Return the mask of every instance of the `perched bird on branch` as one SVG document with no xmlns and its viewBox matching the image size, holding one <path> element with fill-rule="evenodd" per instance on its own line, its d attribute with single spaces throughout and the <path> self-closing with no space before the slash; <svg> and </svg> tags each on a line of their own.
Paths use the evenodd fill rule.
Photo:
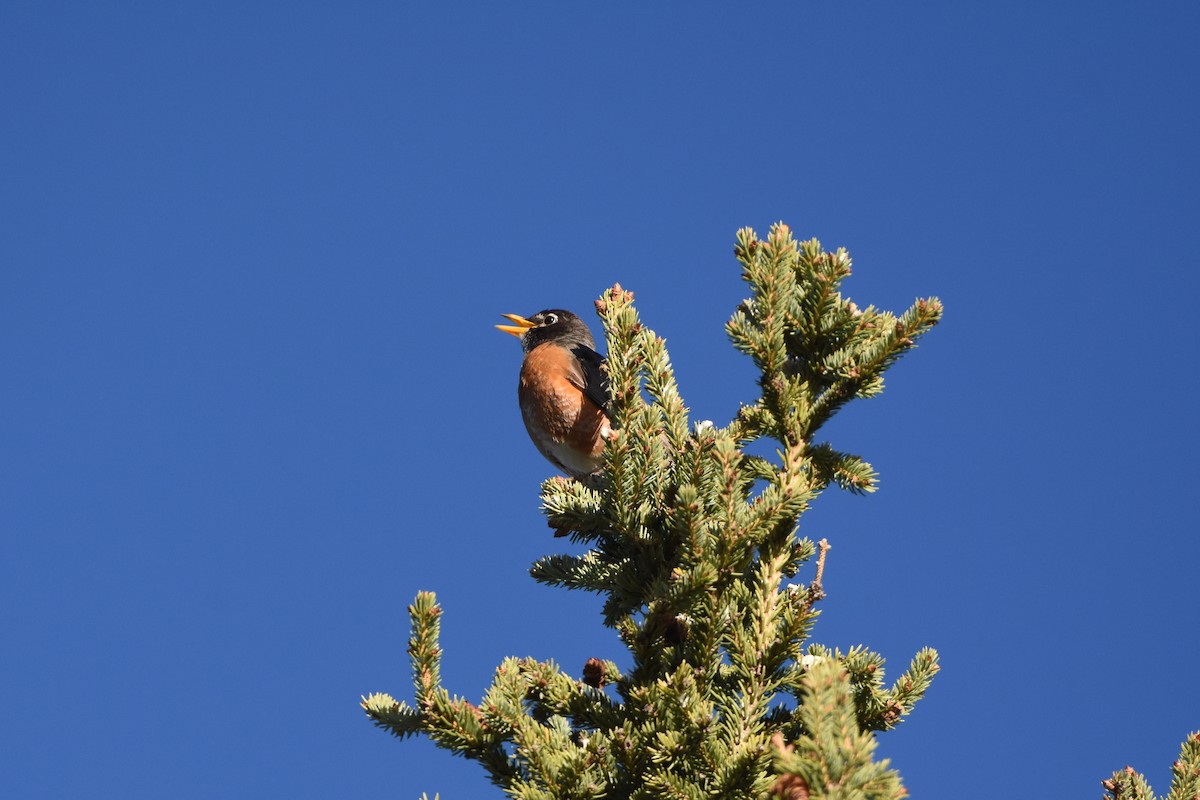
<svg viewBox="0 0 1200 800">
<path fill-rule="evenodd" d="M 608 380 L 601 368 L 605 360 L 595 349 L 595 341 L 586 323 L 573 313 L 559 309 L 542 310 L 528 318 L 510 314 L 502 315 L 514 324 L 495 327 L 520 339 L 524 354 L 519 376 L 518 399 L 524 423 L 532 440 L 544 457 L 565 473 L 575 478 L 586 480 L 596 475 L 603 466 L 602 456 L 605 440 L 612 435 L 612 425 L 606 413 L 610 400 Z"/>
</svg>

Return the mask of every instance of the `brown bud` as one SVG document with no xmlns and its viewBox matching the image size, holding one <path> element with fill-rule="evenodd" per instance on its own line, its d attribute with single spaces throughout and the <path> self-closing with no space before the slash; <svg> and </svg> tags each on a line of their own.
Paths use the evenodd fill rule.
<svg viewBox="0 0 1200 800">
<path fill-rule="evenodd" d="M 1110 779 L 1102 781 L 1102 787 L 1111 792 L 1116 792 L 1116 783 Z"/>
<path fill-rule="evenodd" d="M 810 793 L 808 785 L 800 775 L 788 774 L 779 776 L 770 788 L 770 794 L 783 800 L 808 800 Z"/>
<path fill-rule="evenodd" d="M 606 300 L 601 299 L 595 300 L 595 307 L 598 314 L 602 315 L 606 314 L 608 309 Z"/>
<path fill-rule="evenodd" d="M 571 531 L 571 528 L 565 526 L 556 528 L 554 534 L 553 533 L 554 538 L 562 538 L 570 535 Z"/>
<path fill-rule="evenodd" d="M 601 688 L 606 684 L 605 666 L 603 662 L 596 658 L 589 658 L 583 668 L 583 675 L 582 679 L 585 684 L 594 688 Z"/>
</svg>

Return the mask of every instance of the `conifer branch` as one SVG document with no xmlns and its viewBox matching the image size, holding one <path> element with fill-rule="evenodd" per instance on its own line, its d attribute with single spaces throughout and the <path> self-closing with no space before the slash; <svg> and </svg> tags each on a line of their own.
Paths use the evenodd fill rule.
<svg viewBox="0 0 1200 800">
<path fill-rule="evenodd" d="M 378 728 L 383 728 L 399 738 L 405 738 L 421 731 L 421 716 L 418 711 L 384 693 L 374 693 L 370 695 L 362 697 L 360 705 Z"/>
<path fill-rule="evenodd" d="M 800 709 L 800 715 L 806 732 L 790 744 L 780 735 L 775 736 L 774 769 L 778 777 L 771 788 L 772 795 L 779 798 L 861 798 L 872 800 L 897 800 L 906 794 L 896 772 L 887 768 L 888 761 L 874 761 L 875 738 L 869 733 L 861 731 L 857 723 L 852 684 L 848 674 L 836 661 L 826 660 L 816 664 L 806 674 L 804 686 L 808 699 Z"/>
<path fill-rule="evenodd" d="M 1200 800 L 1200 731 L 1189 734 L 1182 745 L 1180 754 L 1172 766 L 1172 784 L 1164 800 Z M 1118 771 L 1102 782 L 1108 796 L 1114 800 L 1157 800 L 1156 796 L 1143 776 L 1127 765 L 1123 770 Z"/>
<path fill-rule="evenodd" d="M 931 648 L 924 648 L 915 655 L 909 667 L 894 684 L 889 693 L 895 705 L 896 718 L 887 720 L 888 727 L 893 727 L 900 717 L 908 714 L 916 702 L 923 698 L 934 677 L 940 669 L 937 652 Z"/>
</svg>

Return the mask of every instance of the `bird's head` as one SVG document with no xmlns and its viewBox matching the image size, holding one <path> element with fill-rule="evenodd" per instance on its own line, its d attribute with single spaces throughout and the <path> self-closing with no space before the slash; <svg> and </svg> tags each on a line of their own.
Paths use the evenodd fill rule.
<svg viewBox="0 0 1200 800">
<path fill-rule="evenodd" d="M 572 312 L 560 309 L 542 310 L 527 318 L 512 314 L 502 314 L 514 325 L 496 325 L 498 329 L 519 338 L 524 352 L 528 353 L 541 344 L 548 342 L 553 342 L 570 348 L 576 345 L 584 345 L 594 350 L 595 344 L 592 334 L 586 323 Z"/>
</svg>

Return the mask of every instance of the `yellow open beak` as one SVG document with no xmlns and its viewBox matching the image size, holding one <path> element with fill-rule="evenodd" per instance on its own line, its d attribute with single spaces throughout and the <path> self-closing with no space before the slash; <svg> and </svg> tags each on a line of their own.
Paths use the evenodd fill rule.
<svg viewBox="0 0 1200 800">
<path fill-rule="evenodd" d="M 495 327 L 502 331 L 518 337 L 523 336 L 527 330 L 537 326 L 537 324 L 517 315 L 511 314 L 502 314 L 502 316 L 515 323 L 515 325 L 496 325 Z"/>
</svg>

